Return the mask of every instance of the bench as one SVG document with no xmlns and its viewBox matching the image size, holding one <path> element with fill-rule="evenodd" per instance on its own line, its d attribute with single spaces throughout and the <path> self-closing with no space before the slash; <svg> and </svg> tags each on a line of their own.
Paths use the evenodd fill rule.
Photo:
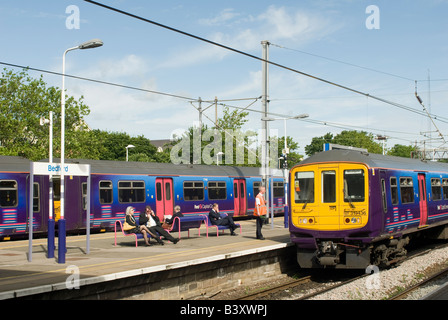
<svg viewBox="0 0 448 320">
<path fill-rule="evenodd" d="M 179 217 L 175 217 L 175 218 L 171 227 L 171 229 L 167 229 L 168 232 L 178 232 L 179 236 L 178 237 L 180 240 L 181 236 L 181 231 L 188 231 L 188 237 L 190 237 L 190 229 L 194 228 L 198 229 L 198 234 L 200 237 L 200 228 L 203 222 L 204 222 L 205 225 L 207 220 L 207 215 L 186 215 L 188 216 Z M 208 236 L 208 230 L 207 232 L 207 238 Z"/>
<path fill-rule="evenodd" d="M 216 227 L 216 235 L 219 236 L 219 231 L 221 230 L 223 231 L 227 229 L 230 229 L 229 226 L 215 225 L 211 224 L 211 222 L 208 216 L 206 216 L 207 218 L 207 225 L 206 223 L 207 229 L 207 238 L 208 236 L 208 228 L 214 227 L 215 229 Z M 242 227 L 240 224 L 236 223 L 235 223 L 240 229 L 240 235 L 242 232 Z M 220 213 L 220 216 L 223 218 L 227 216 L 227 214 L 225 213 Z"/>
<path fill-rule="evenodd" d="M 117 222 L 119 225 L 123 235 L 127 237 L 128 236 L 134 236 L 135 238 L 135 243 L 137 248 L 138 246 L 138 239 L 143 239 L 144 237 L 142 233 L 126 233 L 123 229 L 123 225 L 121 220 L 116 220 L 114 225 L 115 235 L 115 246 L 117 246 Z M 152 238 L 151 237 L 150 233 L 149 235 L 148 233 L 148 239 Z"/>
</svg>

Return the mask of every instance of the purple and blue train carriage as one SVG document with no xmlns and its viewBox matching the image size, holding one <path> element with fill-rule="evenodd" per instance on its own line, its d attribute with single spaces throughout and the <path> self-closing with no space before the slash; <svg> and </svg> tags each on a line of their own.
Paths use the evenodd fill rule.
<svg viewBox="0 0 448 320">
<path fill-rule="evenodd" d="M 393 157 L 348 150 L 333 150 L 314 155 L 303 161 L 290 170 L 290 236 L 297 249 L 297 261 L 302 268 L 332 268 L 363 269 L 371 265 L 388 266 L 404 259 L 407 253 L 406 245 L 415 238 L 424 237 L 439 239 L 448 239 L 448 164 L 405 158 Z"/>
<path fill-rule="evenodd" d="M 179 204 L 184 215 L 194 215 L 208 213 L 214 203 L 219 204 L 220 212 L 239 217 L 252 216 L 255 205 L 255 197 L 261 184 L 260 168 L 198 165 L 179 165 L 155 163 L 108 161 L 94 160 L 66 160 L 67 163 L 89 164 L 91 166 L 90 227 L 92 231 L 110 231 L 114 229 L 115 220 L 124 219 L 127 206 L 133 206 L 137 215 L 144 210 L 146 205 L 150 205 L 161 219 L 165 215 L 172 215 L 174 206 Z M 0 239 L 9 239 L 28 234 L 28 202 L 30 170 L 30 161 L 21 157 L 0 156 Z M 86 229 L 87 177 L 65 176 L 65 216 L 67 232 L 82 232 Z M 33 234 L 47 233 L 49 199 L 49 176 L 34 176 L 33 213 Z M 274 214 L 283 214 L 285 201 L 284 182 L 283 176 L 273 177 Z M 53 178 L 54 192 L 54 215 L 56 222 L 59 218 L 60 196 L 60 178 L 56 176 Z"/>
</svg>

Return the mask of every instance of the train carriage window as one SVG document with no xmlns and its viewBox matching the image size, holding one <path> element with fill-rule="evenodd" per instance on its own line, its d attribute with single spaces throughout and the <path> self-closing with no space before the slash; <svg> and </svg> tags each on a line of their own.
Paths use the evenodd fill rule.
<svg viewBox="0 0 448 320">
<path fill-rule="evenodd" d="M 446 179 L 442 179 L 443 196 L 444 201 L 445 200 L 448 200 L 448 179 L 444 178 Z"/>
<path fill-rule="evenodd" d="M 261 188 L 262 183 L 259 181 L 255 181 L 257 182 L 253 182 L 253 186 L 254 196 L 258 195 L 259 191 L 260 186 Z"/>
<path fill-rule="evenodd" d="M 208 196 L 209 200 L 225 200 L 227 197 L 227 191 L 226 182 L 217 182 L 211 181 L 209 182 L 208 183 Z"/>
<path fill-rule="evenodd" d="M 295 195 L 295 203 L 315 203 L 314 188 L 314 172 L 296 172 L 295 175 L 294 185 Z"/>
<path fill-rule="evenodd" d="M 332 170 L 328 171 L 323 171 L 322 174 L 322 199 L 323 203 L 331 203 L 336 202 L 336 172 Z"/>
<path fill-rule="evenodd" d="M 0 207 L 16 207 L 18 203 L 18 186 L 17 181 L 13 180 L 0 180 Z"/>
<path fill-rule="evenodd" d="M 112 181 L 100 181 L 99 184 L 99 191 L 100 203 L 103 204 L 111 204 L 113 201 L 113 190 Z"/>
<path fill-rule="evenodd" d="M 274 194 L 274 198 L 283 197 L 284 197 L 284 183 L 282 182 L 274 182 L 273 185 Z"/>
<path fill-rule="evenodd" d="M 401 177 L 400 180 L 400 184 L 401 200 L 402 204 L 410 203 L 414 203 L 414 192 L 413 179 L 410 177 Z"/>
<path fill-rule="evenodd" d="M 33 212 L 39 212 L 40 210 L 40 187 L 39 183 L 34 183 L 33 192 Z"/>
<path fill-rule="evenodd" d="M 386 213 L 387 213 L 387 207 L 386 190 L 386 184 L 384 179 L 381 179 L 381 186 L 382 198 L 382 202 L 383 212 Z"/>
<path fill-rule="evenodd" d="M 357 169 L 359 170 L 344 170 L 344 202 L 365 202 L 365 183 L 364 170 Z"/>
<path fill-rule="evenodd" d="M 84 183 L 82 183 L 82 206 L 83 210 L 87 210 L 87 188 L 88 186 L 86 182 Z"/>
<path fill-rule="evenodd" d="M 184 182 L 183 186 L 184 196 L 184 200 L 189 201 L 204 200 L 204 183 L 201 181 L 195 181 L 193 182 Z"/>
<path fill-rule="evenodd" d="M 120 203 L 141 203 L 145 202 L 145 183 L 142 181 L 118 181 L 118 194 Z"/>
<path fill-rule="evenodd" d="M 431 178 L 431 184 L 432 200 L 435 201 L 442 200 L 442 187 L 441 183 L 440 178 Z"/>
<path fill-rule="evenodd" d="M 393 205 L 397 205 L 399 202 L 398 192 L 397 179 L 396 177 L 392 177 L 390 178 L 390 182 L 391 200 Z"/>
</svg>

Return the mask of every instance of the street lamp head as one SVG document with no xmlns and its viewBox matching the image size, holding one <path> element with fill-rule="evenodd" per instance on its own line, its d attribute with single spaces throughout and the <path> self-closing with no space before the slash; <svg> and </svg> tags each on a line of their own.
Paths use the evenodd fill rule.
<svg viewBox="0 0 448 320">
<path fill-rule="evenodd" d="M 78 49 L 90 49 L 99 47 L 103 46 L 103 42 L 99 39 L 92 39 L 92 40 L 85 42 L 78 46 Z"/>
<path fill-rule="evenodd" d="M 126 148 L 126 149 L 131 148 L 135 148 L 135 146 L 133 145 L 128 145 Z"/>
<path fill-rule="evenodd" d="M 293 119 L 301 119 L 308 118 L 309 116 L 309 114 L 301 114 L 292 118 Z"/>
</svg>

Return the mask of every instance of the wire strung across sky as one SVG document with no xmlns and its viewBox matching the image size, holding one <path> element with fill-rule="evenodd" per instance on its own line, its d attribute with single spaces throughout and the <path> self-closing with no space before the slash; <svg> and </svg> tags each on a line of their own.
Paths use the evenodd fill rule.
<svg viewBox="0 0 448 320">
<path fill-rule="evenodd" d="M 415 113 L 421 116 L 427 117 L 427 114 L 423 111 L 413 108 L 366 93 L 325 79 L 279 64 L 272 61 L 266 60 L 259 57 L 237 49 L 218 43 L 202 37 L 197 36 L 187 32 L 174 28 L 140 16 L 91 0 L 83 0 L 86 2 L 130 17 L 175 32 L 218 47 L 252 58 L 289 71 L 329 84 L 354 93 L 368 97 L 373 99 L 396 107 L 407 111 Z M 430 114 L 432 118 L 445 123 L 448 123 L 448 118 Z"/>
<path fill-rule="evenodd" d="M 197 101 L 216 104 L 221 106 L 240 110 L 240 113 L 246 111 L 257 113 L 264 113 L 264 111 L 248 108 L 262 97 L 250 98 L 243 98 L 219 100 L 206 100 L 196 99 L 188 97 L 157 91 L 120 84 L 94 79 L 67 74 L 65 74 L 66 77 L 75 79 L 85 81 L 127 89 L 165 96 L 185 100 L 192 102 L 199 102 Z M 317 125 L 329 126 L 341 129 L 347 129 L 349 130 L 358 129 L 366 131 L 366 128 L 346 124 L 336 123 L 328 121 L 311 119 L 297 119 L 295 120 L 311 123 Z M 0 61 L 0 65 L 3 65 L 11 67 L 40 72 L 60 76 L 64 75 L 62 73 L 36 68 L 9 63 Z M 244 101 L 247 100 L 255 100 L 245 107 L 240 107 L 223 103 L 226 102 Z M 412 135 L 416 133 L 400 132 L 391 130 L 387 130 L 370 128 L 368 131 L 374 134 L 372 131 L 381 132 L 387 132 Z M 283 118 L 287 118 L 291 115 L 279 114 L 281 113 L 268 112 L 268 116 L 275 116 Z M 395 137 L 396 139 L 410 142 L 414 141 Z M 214 122 L 212 119 L 206 116 L 213 124 Z"/>
</svg>

